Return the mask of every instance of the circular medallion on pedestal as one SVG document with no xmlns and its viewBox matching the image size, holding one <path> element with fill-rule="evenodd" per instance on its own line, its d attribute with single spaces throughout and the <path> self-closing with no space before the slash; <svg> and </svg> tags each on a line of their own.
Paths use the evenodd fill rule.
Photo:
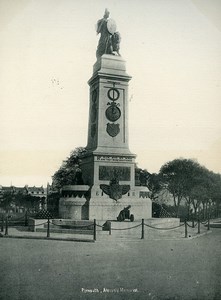
<svg viewBox="0 0 221 300">
<path fill-rule="evenodd" d="M 105 113 L 108 120 L 113 122 L 117 121 L 120 117 L 121 116 L 121 112 L 119 108 L 115 105 L 110 105 L 112 106 L 108 107 Z"/>
</svg>

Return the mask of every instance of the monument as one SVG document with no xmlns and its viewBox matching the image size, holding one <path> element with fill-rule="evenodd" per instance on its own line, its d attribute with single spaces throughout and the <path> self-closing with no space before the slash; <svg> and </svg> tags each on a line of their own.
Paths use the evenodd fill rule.
<svg viewBox="0 0 221 300">
<path fill-rule="evenodd" d="M 136 155 L 129 150 L 128 135 L 128 84 L 131 78 L 126 71 L 126 62 L 120 55 L 120 35 L 117 29 L 115 21 L 109 17 L 109 12 L 106 8 L 103 18 L 97 22 L 97 32 L 100 36 L 96 54 L 97 60 L 93 68 L 93 74 L 88 83 L 90 87 L 88 138 L 85 154 L 81 158 L 80 168 L 83 184 L 64 186 L 62 189 L 62 195 L 59 205 L 60 217 L 76 220 L 86 220 L 91 219 L 104 220 L 116 220 L 120 212 L 129 207 L 134 220 L 152 218 L 152 203 L 148 195 L 148 188 L 144 186 L 135 186 L 135 161 Z"/>
</svg>

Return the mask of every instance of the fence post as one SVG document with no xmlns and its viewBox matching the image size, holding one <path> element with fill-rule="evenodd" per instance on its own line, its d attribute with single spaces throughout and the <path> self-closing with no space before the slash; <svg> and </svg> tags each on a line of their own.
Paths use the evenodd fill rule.
<svg viewBox="0 0 221 300">
<path fill-rule="evenodd" d="M 188 235 L 187 228 L 187 221 L 186 218 L 184 224 L 185 222 L 185 237 L 186 239 Z"/>
<path fill-rule="evenodd" d="M 8 216 L 6 216 L 5 223 L 5 234 L 7 237 L 8 233 Z"/>
<path fill-rule="evenodd" d="M 94 219 L 94 227 L 93 238 L 95 242 L 96 240 L 96 219 Z"/>
<path fill-rule="evenodd" d="M 200 219 L 198 217 L 198 234 L 200 234 Z"/>
<path fill-rule="evenodd" d="M 28 220 L 27 216 L 28 214 L 26 209 L 25 218 L 25 226 L 28 226 Z"/>
<path fill-rule="evenodd" d="M 109 224 L 109 235 L 111 235 L 111 221 Z"/>
<path fill-rule="evenodd" d="M 47 227 L 47 236 L 49 239 L 50 235 L 50 220 L 48 216 Z"/>
<path fill-rule="evenodd" d="M 142 219 L 142 226 L 141 239 L 144 239 L 144 219 Z"/>
<path fill-rule="evenodd" d="M 210 216 L 211 210 L 210 212 L 211 208 L 211 203 L 209 200 L 209 208 L 208 219 L 208 223 L 207 230 L 210 230 Z"/>
<path fill-rule="evenodd" d="M 4 218 L 2 214 L 1 227 L 1 232 L 5 231 L 4 230 Z"/>
<path fill-rule="evenodd" d="M 208 220 L 207 230 L 210 230 L 210 217 Z"/>
<path fill-rule="evenodd" d="M 194 223 L 194 219 L 192 217 L 192 228 L 194 228 L 195 224 Z"/>
</svg>

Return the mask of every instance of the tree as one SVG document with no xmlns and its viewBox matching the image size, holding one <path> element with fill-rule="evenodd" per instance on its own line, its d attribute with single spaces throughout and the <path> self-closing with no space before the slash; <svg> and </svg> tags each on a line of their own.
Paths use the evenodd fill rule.
<svg viewBox="0 0 221 300">
<path fill-rule="evenodd" d="M 197 163 L 191 166 L 193 167 L 189 169 L 189 182 L 186 189 L 184 197 L 186 201 L 186 203 L 188 210 L 188 220 L 190 217 L 190 213 L 191 205 L 193 208 L 195 217 L 196 219 L 197 214 L 197 210 L 199 210 L 201 204 L 205 203 L 207 196 L 206 197 L 208 190 L 207 191 L 208 179 L 208 170 L 204 167 Z"/>
<path fill-rule="evenodd" d="M 5 211 L 7 213 L 11 212 L 9 211 L 14 211 L 14 212 L 19 208 L 21 208 L 27 210 L 37 211 L 39 208 L 39 198 L 31 195 L 25 194 L 24 194 L 21 192 L 17 192 L 17 193 L 12 190 L 4 193 L 0 203 L 0 207 L 2 207 Z"/>
<path fill-rule="evenodd" d="M 70 156 L 64 161 L 63 162 L 60 168 L 56 171 L 52 177 L 53 182 L 52 184 L 54 189 L 59 190 L 62 186 L 66 185 L 77 184 L 83 184 L 82 180 L 81 180 L 80 176 L 76 176 L 80 171 L 79 166 L 81 159 L 82 155 L 86 154 L 86 149 L 83 147 L 78 147 L 70 153 Z"/>
<path fill-rule="evenodd" d="M 220 175 L 216 174 L 201 166 L 202 167 L 198 168 L 198 172 L 195 176 L 194 185 L 187 191 L 187 195 L 186 198 L 189 198 L 192 205 L 193 205 L 195 218 L 197 215 L 197 209 L 199 212 L 202 207 L 202 211 L 201 214 L 204 219 L 207 218 L 208 211 L 208 207 L 211 203 L 212 202 L 217 208 L 216 203 L 220 203 L 221 191 L 221 186 Z"/>
<path fill-rule="evenodd" d="M 219 217 L 220 212 L 221 198 L 221 176 L 220 174 L 212 173 L 214 172 L 209 172 L 210 182 L 210 199 L 213 205 L 215 211 L 214 212 L 214 217 Z"/>
<path fill-rule="evenodd" d="M 182 199 L 188 199 L 188 191 L 190 191 L 195 184 L 196 180 L 196 175 L 199 171 L 201 167 L 196 161 L 189 159 L 184 159 L 176 159 L 172 161 L 168 162 L 161 167 L 159 174 L 161 178 L 162 185 L 172 194 L 175 210 L 176 208 L 176 217 L 179 213 L 179 209 Z M 190 201 L 189 204 L 190 206 Z"/>
<path fill-rule="evenodd" d="M 13 209 L 15 200 L 14 197 L 13 193 L 10 191 L 8 191 L 4 193 L 0 202 L 0 207 L 4 209 L 6 213 L 11 212 L 9 211 Z"/>
<path fill-rule="evenodd" d="M 150 175 L 148 179 L 147 186 L 150 191 L 150 198 L 153 202 L 157 197 L 158 199 L 158 195 L 161 190 L 162 190 L 162 186 L 161 182 L 160 177 L 158 174 L 154 173 L 150 174 Z"/>
<path fill-rule="evenodd" d="M 195 185 L 191 190 L 189 194 L 189 198 L 192 205 L 193 205 L 194 210 L 194 214 L 195 220 L 197 217 L 197 210 L 199 213 L 200 205 L 202 204 L 204 208 L 206 206 L 204 206 L 207 200 L 207 189 L 201 185 Z"/>
<path fill-rule="evenodd" d="M 40 201 L 39 197 L 33 196 L 28 194 L 26 195 L 22 195 L 21 198 L 22 196 L 21 204 L 26 210 L 35 212 L 39 210 Z"/>
</svg>

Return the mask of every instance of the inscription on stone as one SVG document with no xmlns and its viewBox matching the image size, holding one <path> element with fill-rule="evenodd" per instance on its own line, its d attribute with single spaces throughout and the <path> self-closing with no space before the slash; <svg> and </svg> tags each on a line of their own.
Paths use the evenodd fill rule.
<svg viewBox="0 0 221 300">
<path fill-rule="evenodd" d="M 132 161 L 132 158 L 123 156 L 97 156 L 97 160 L 100 161 L 123 161 L 127 162 L 128 161 Z"/>
<path fill-rule="evenodd" d="M 122 181 L 130 181 L 130 167 L 124 167 L 106 166 L 100 166 L 99 169 L 99 180 L 109 180 L 116 179 Z"/>
</svg>

